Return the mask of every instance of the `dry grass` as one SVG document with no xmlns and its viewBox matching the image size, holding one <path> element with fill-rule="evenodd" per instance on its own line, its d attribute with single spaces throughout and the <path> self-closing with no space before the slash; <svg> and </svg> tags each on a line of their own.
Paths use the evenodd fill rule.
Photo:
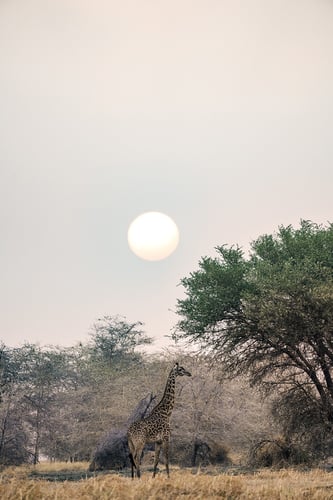
<svg viewBox="0 0 333 500">
<path fill-rule="evenodd" d="M 167 479 L 163 472 L 153 480 L 150 472 L 145 472 L 141 480 L 135 480 L 116 474 L 109 474 L 72 481 L 48 481 L 40 478 L 45 474 L 80 473 L 84 476 L 88 463 L 78 464 L 41 464 L 35 468 L 29 467 L 6 468 L 0 475 L 0 499 L 5 500 L 46 500 L 50 499 L 65 500 L 71 499 L 90 500 L 104 500 L 108 499 L 119 500 L 130 499 L 141 500 L 152 499 L 157 500 L 185 498 L 190 499 L 268 499 L 272 500 L 277 499 L 319 499 L 323 500 L 333 499 L 333 474 L 318 469 L 306 472 L 292 470 L 272 471 L 261 471 L 251 474 L 240 474 L 236 476 L 229 474 L 218 473 L 212 469 L 210 474 L 201 473 L 193 474 L 188 470 L 171 469 L 171 478 Z M 33 472 L 36 478 L 30 477 Z"/>
</svg>

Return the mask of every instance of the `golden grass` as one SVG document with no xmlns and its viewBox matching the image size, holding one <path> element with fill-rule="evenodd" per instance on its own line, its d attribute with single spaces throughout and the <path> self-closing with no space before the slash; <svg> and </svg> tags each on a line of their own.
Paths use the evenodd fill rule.
<svg viewBox="0 0 333 500">
<path fill-rule="evenodd" d="M 234 476 L 230 474 L 217 473 L 212 470 L 211 474 L 201 473 L 193 474 L 188 470 L 172 469 L 170 480 L 162 472 L 153 480 L 150 472 L 144 472 L 142 480 L 134 479 L 113 473 L 72 481 L 48 481 L 44 479 L 38 479 L 46 473 L 79 472 L 86 472 L 88 464 L 84 463 L 77 464 L 41 464 L 36 467 L 28 467 L 6 468 L 0 475 L 0 499 L 5 500 L 46 500 L 50 499 L 65 500 L 105 500 L 109 499 L 120 500 L 130 500 L 199 499 L 224 499 L 297 500 L 302 499 L 333 500 L 333 473 L 322 471 L 317 469 L 305 472 L 286 469 L 281 471 L 261 471 L 251 474 L 242 474 Z M 36 477 L 31 477 L 32 473 L 36 473 Z"/>
</svg>

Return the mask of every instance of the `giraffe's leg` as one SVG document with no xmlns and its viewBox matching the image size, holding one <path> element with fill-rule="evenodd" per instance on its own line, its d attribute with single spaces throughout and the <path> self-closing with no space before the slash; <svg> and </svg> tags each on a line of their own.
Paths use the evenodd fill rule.
<svg viewBox="0 0 333 500">
<path fill-rule="evenodd" d="M 163 453 L 164 455 L 166 468 L 167 476 L 170 477 L 169 470 L 169 441 L 168 439 L 163 442 Z"/>
<path fill-rule="evenodd" d="M 133 459 L 134 457 L 134 461 L 136 469 L 136 474 L 139 479 L 141 476 L 140 464 L 142 453 L 144 446 L 143 444 L 142 446 L 138 446 L 136 450 Z"/>
<path fill-rule="evenodd" d="M 138 463 L 136 467 L 136 472 L 137 478 L 140 478 L 141 476 L 140 463 Z"/>
<path fill-rule="evenodd" d="M 134 477 L 134 471 L 135 465 L 131 452 L 130 454 L 129 457 L 130 455 L 131 467 L 131 476 L 133 480 Z"/>
<path fill-rule="evenodd" d="M 129 436 L 128 438 L 129 456 L 131 464 L 131 474 L 132 480 L 134 477 L 134 470 L 135 466 L 134 455 L 135 450 L 134 445 L 131 438 Z"/>
<path fill-rule="evenodd" d="M 157 467 L 159 462 L 159 458 L 160 454 L 161 446 L 162 443 L 160 442 L 156 442 L 155 445 L 155 455 L 154 462 L 153 477 L 155 477 L 157 471 Z"/>
</svg>

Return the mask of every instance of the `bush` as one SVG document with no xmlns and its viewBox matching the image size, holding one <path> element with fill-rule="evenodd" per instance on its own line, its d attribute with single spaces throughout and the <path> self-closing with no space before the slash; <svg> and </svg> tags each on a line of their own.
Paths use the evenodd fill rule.
<svg viewBox="0 0 333 500">
<path fill-rule="evenodd" d="M 229 451 L 227 447 L 221 443 L 216 443 L 208 440 L 197 438 L 191 441 L 189 440 L 174 438 L 176 439 L 171 439 L 171 459 L 173 463 L 176 463 L 183 467 L 194 467 L 200 465 L 204 466 L 209 465 L 222 464 L 226 465 L 232 463 L 228 455 Z"/>
<path fill-rule="evenodd" d="M 17 428 L 16 432 L 11 435 L 5 440 L 1 454 L 0 461 L 1 465 L 19 465 L 32 462 L 32 455 L 29 451 L 29 443 L 27 435 L 21 428 Z"/>
<path fill-rule="evenodd" d="M 248 465 L 255 467 L 282 467 L 303 464 L 309 464 L 311 461 L 311 457 L 307 452 L 283 437 L 278 437 L 274 439 L 265 439 L 253 445 L 249 452 Z"/>
</svg>

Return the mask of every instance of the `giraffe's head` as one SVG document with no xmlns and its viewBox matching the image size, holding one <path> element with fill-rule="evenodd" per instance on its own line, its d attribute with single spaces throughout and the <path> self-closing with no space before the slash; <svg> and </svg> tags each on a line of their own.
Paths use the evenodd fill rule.
<svg viewBox="0 0 333 500">
<path fill-rule="evenodd" d="M 173 370 L 176 376 L 191 376 L 191 373 L 186 370 L 181 366 L 180 366 L 178 362 L 176 362 L 173 368 Z"/>
</svg>

